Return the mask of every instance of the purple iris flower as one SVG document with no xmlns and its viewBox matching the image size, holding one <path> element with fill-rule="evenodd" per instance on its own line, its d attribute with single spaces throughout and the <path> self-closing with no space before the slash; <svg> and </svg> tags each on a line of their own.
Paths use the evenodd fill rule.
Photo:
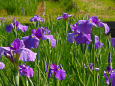
<svg viewBox="0 0 115 86">
<path fill-rule="evenodd" d="M 112 86 L 115 86 L 115 69 L 112 69 L 109 65 L 106 69 L 106 71 L 104 71 L 104 73 L 103 77 L 105 78 L 105 81 L 109 86 L 110 82 L 111 79 L 112 83 Z M 110 79 L 109 81 L 109 77 L 111 78 Z M 108 74 L 109 76 L 108 78 Z"/>
<path fill-rule="evenodd" d="M 34 73 L 33 69 L 28 66 L 25 64 L 21 65 L 19 65 L 19 76 L 23 75 L 24 76 L 28 77 L 29 78 L 33 77 Z"/>
<path fill-rule="evenodd" d="M 72 15 L 70 15 L 67 13 L 62 13 L 62 16 L 57 17 L 57 20 L 63 19 L 66 20 L 69 18 L 67 17 L 72 17 Z"/>
<path fill-rule="evenodd" d="M 0 56 L 3 55 L 4 55 L 12 61 L 10 62 L 15 62 L 14 57 L 14 55 L 20 55 L 19 58 L 21 60 L 25 62 L 26 61 L 35 61 L 36 57 L 37 54 L 26 48 L 25 47 L 24 42 L 23 44 L 23 40 L 16 39 L 11 43 L 11 47 L 0 47 Z"/>
<path fill-rule="evenodd" d="M 81 33 L 90 34 L 92 30 L 93 25 L 88 21 L 90 20 L 79 20 L 78 22 L 79 26 L 78 24 L 78 29 Z"/>
<path fill-rule="evenodd" d="M 94 69 L 94 63 L 89 63 L 89 68 L 92 70 L 99 71 L 100 69 L 95 67 Z M 84 63 L 84 67 L 87 68 L 85 64 Z"/>
<path fill-rule="evenodd" d="M 81 31 L 80 31 L 78 23 L 74 24 L 70 26 L 73 32 L 73 33 L 68 33 L 67 39 L 70 43 L 74 43 L 74 40 L 76 41 L 77 44 L 90 44 L 90 43 L 92 40 L 91 40 L 91 35 L 90 34 L 87 34 Z M 80 24 L 82 24 L 80 23 Z M 79 21 L 80 22 L 80 21 Z"/>
<path fill-rule="evenodd" d="M 111 38 L 111 44 L 115 49 L 115 38 Z"/>
<path fill-rule="evenodd" d="M 51 46 L 54 48 L 56 44 L 56 41 L 53 37 L 53 35 L 49 35 L 50 33 L 50 29 L 49 31 L 46 27 L 41 27 L 40 29 L 40 26 L 37 30 L 33 29 L 32 31 L 32 35 L 30 36 L 23 37 L 22 40 L 23 40 L 26 47 L 30 49 L 33 48 L 37 48 L 37 47 L 39 43 L 40 38 L 42 40 L 44 40 L 49 39 L 51 42 Z M 47 34 L 48 34 L 48 35 L 47 35 Z"/>
<path fill-rule="evenodd" d="M 89 45 L 92 40 L 91 41 L 91 36 L 92 35 L 88 34 L 79 33 L 78 36 L 75 37 L 75 40 L 77 44 L 85 44 Z"/>
<path fill-rule="evenodd" d="M 106 35 L 109 31 L 110 30 L 108 25 L 106 23 L 100 22 L 100 21 L 97 16 L 92 16 L 91 18 L 89 15 L 89 20 L 93 26 L 102 27 L 106 28 L 105 29 L 105 33 Z"/>
<path fill-rule="evenodd" d="M 44 22 L 44 19 L 37 15 L 36 15 L 30 19 L 30 22 L 38 22 L 39 21 Z"/>
<path fill-rule="evenodd" d="M 67 40 L 68 42 L 73 43 L 74 43 L 74 42 L 76 35 L 75 33 L 68 33 Z"/>
<path fill-rule="evenodd" d="M 95 49 L 102 48 L 104 44 L 99 42 L 99 37 L 95 35 Z"/>
<path fill-rule="evenodd" d="M 6 65 L 2 62 L 0 62 L 0 69 L 3 69 L 5 66 Z"/>
<path fill-rule="evenodd" d="M 61 69 L 59 65 L 55 65 L 53 62 L 49 70 L 48 77 L 49 79 L 51 76 L 51 74 L 55 74 L 53 75 L 59 80 L 64 80 L 66 76 L 66 75 L 65 71 Z"/>
<path fill-rule="evenodd" d="M 24 41 L 25 47 L 29 49 L 33 48 L 37 48 L 39 44 L 39 40 L 36 36 L 30 35 L 31 36 L 26 36 L 21 39 Z"/>
<path fill-rule="evenodd" d="M 78 23 L 76 21 L 76 24 L 70 25 L 71 29 L 73 32 L 74 33 L 80 33 L 80 31 L 78 29 Z"/>
<path fill-rule="evenodd" d="M 21 24 L 17 21 L 16 22 L 15 17 L 13 21 L 13 22 L 7 26 L 5 27 L 7 28 L 5 28 L 8 33 L 9 33 L 13 30 L 11 29 L 15 29 L 15 26 L 17 31 L 20 30 L 24 33 L 25 32 L 27 31 L 28 27 L 29 26 L 25 26 Z"/>
</svg>

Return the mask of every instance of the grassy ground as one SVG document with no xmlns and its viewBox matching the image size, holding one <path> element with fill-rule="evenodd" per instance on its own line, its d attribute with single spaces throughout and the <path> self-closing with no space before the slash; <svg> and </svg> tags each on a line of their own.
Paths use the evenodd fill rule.
<svg viewBox="0 0 115 86">
<path fill-rule="evenodd" d="M 81 16 L 86 15 L 88 15 L 97 16 L 101 18 L 102 18 L 103 21 L 114 21 L 115 19 L 115 1 L 113 0 L 76 0 L 77 5 L 79 10 L 76 14 L 77 15 L 83 15 Z"/>
</svg>

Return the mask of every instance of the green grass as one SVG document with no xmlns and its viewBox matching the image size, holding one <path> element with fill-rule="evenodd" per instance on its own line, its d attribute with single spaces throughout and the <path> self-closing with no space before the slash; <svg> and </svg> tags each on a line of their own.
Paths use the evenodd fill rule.
<svg viewBox="0 0 115 86">
<path fill-rule="evenodd" d="M 34 15 L 38 4 L 38 0 L 4 0 L 6 1 L 0 0 L 0 12 L 2 16 L 5 15 L 23 15 L 22 8 L 23 7 L 24 7 L 25 15 L 30 15 L 28 16 Z M 5 10 L 5 14 L 4 12 Z"/>
<path fill-rule="evenodd" d="M 35 62 L 27 62 L 27 66 L 28 65 L 34 69 L 34 77 L 32 78 L 31 79 L 35 86 L 55 86 L 55 82 L 57 86 L 82 86 L 82 82 L 87 86 L 94 86 L 92 85 L 96 84 L 96 86 L 106 86 L 106 84 L 104 82 L 103 74 L 108 64 L 107 62 L 108 60 L 108 53 L 111 52 L 112 56 L 113 69 L 114 67 L 115 69 L 115 64 L 114 66 L 115 61 L 114 56 L 115 58 L 115 53 L 113 48 L 108 48 L 108 44 L 107 39 L 108 41 L 108 36 L 104 34 L 104 28 L 97 28 L 93 28 L 95 34 L 99 36 L 99 29 L 102 33 L 100 35 L 100 41 L 104 43 L 104 46 L 101 48 L 97 50 L 95 50 L 95 56 L 93 56 L 93 52 L 88 49 L 88 46 L 86 46 L 85 54 L 83 51 L 82 53 L 82 49 L 80 45 L 77 46 L 76 43 L 72 44 L 67 41 L 67 35 L 65 31 L 65 22 L 64 20 L 60 20 L 58 21 L 53 18 L 45 18 L 45 23 L 40 23 L 39 27 L 40 26 L 46 26 L 51 30 L 51 34 L 53 35 L 57 42 L 55 48 L 52 48 L 50 42 L 47 40 L 40 40 L 40 53 L 39 64 L 37 59 L 37 57 Z M 6 66 L 5 69 L 1 70 L 0 71 L 0 84 L 7 86 L 13 86 L 14 81 L 13 76 L 13 66 L 9 60 L 4 57 L 0 60 L 4 62 Z M 49 72 L 45 73 L 45 62 L 47 62 L 48 67 L 48 69 L 53 61 L 56 65 L 60 65 L 61 64 L 63 68 L 66 72 L 66 76 L 65 80 L 60 81 L 56 79 L 56 81 L 54 81 L 53 75 L 49 80 L 48 77 L 48 73 Z M 7 24 L 5 23 L 0 26 L 0 45 L 3 46 L 10 46 L 10 43 L 15 39 L 15 35 L 12 33 L 14 32 L 8 33 L 5 31 L 5 27 Z M 100 71 L 98 72 L 94 71 L 87 69 L 84 68 L 84 64 L 87 64 L 86 60 L 87 58 L 88 63 L 94 63 L 94 58 L 92 57 L 96 57 L 98 58 L 98 62 L 95 62 L 95 67 L 99 67 L 100 69 Z M 22 36 L 31 35 L 32 28 L 33 29 L 35 29 L 35 25 L 34 27 L 33 24 L 29 24 L 29 28 L 27 32 L 24 34 L 20 31 L 18 31 L 18 33 L 21 39 Z M 26 78 L 22 76 L 20 78 L 20 85 L 22 86 L 26 86 Z M 79 18 L 70 18 L 69 21 L 70 25 L 71 24 L 75 23 L 78 19 Z M 38 52 L 38 49 L 32 49 L 33 51 Z M 29 81 L 29 86 L 31 86 L 31 84 Z M 25 62 L 20 62 L 21 64 Z M 95 79 L 94 81 L 94 77 L 95 75 Z M 94 75 L 90 74 L 93 73 Z M 68 27 L 69 29 L 71 28 L 69 27 Z M 99 78 L 98 76 L 99 73 Z M 98 83 L 97 81 L 98 79 Z"/>
</svg>

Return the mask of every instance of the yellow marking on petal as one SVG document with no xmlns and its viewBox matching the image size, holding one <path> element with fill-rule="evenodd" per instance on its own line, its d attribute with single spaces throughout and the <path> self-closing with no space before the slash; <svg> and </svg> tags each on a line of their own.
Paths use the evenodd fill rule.
<svg viewBox="0 0 115 86">
<path fill-rule="evenodd" d="M 34 38 L 34 36 L 31 37 Z"/>
</svg>

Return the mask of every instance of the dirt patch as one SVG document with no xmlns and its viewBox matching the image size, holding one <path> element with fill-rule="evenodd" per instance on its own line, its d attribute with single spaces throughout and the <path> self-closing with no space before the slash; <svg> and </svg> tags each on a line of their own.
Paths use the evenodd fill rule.
<svg viewBox="0 0 115 86">
<path fill-rule="evenodd" d="M 35 15 L 38 15 L 43 16 L 44 14 L 45 9 L 44 8 L 44 2 L 40 2 L 37 7 Z"/>
</svg>

